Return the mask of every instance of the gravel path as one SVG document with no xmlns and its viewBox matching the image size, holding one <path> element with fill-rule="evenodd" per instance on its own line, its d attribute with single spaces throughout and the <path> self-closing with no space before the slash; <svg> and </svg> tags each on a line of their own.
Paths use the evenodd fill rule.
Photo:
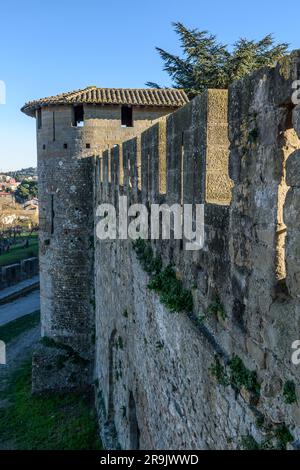
<svg viewBox="0 0 300 470">
<path fill-rule="evenodd" d="M 39 281 L 39 275 L 38 275 L 28 279 L 20 282 L 12 286 L 0 290 L 0 300 L 17 293 L 22 290 L 26 288 L 28 288 L 38 283 Z"/>
<path fill-rule="evenodd" d="M 40 309 L 40 291 L 36 290 L 5 305 L 0 305 L 0 326 L 1 326 L 18 318 L 38 310 Z"/>
<path fill-rule="evenodd" d="M 39 340 L 40 336 L 40 325 L 26 331 L 13 340 L 7 345 L 6 358 L 6 365 L 0 365 L 0 391 L 3 391 L 6 385 L 6 380 L 10 373 L 32 353 L 34 346 Z"/>
</svg>

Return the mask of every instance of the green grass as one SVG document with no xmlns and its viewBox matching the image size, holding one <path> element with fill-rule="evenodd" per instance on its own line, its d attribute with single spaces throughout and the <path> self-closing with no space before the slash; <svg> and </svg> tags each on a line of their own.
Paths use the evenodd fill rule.
<svg viewBox="0 0 300 470">
<path fill-rule="evenodd" d="M 275 435 L 277 439 L 277 448 L 281 450 L 285 450 L 288 444 L 294 440 L 293 436 L 287 427 L 285 423 L 284 423 L 280 425 L 279 425 L 275 431 Z"/>
<path fill-rule="evenodd" d="M 297 402 L 296 387 L 294 382 L 292 381 L 286 381 L 284 385 L 283 392 L 284 402 L 289 405 Z"/>
<path fill-rule="evenodd" d="M 242 437 L 241 442 L 241 446 L 243 450 L 261 450 L 261 448 L 257 441 L 256 441 L 252 435 L 248 434 L 248 435 Z"/>
<path fill-rule="evenodd" d="M 6 343 L 8 343 L 15 338 L 25 331 L 34 327 L 38 325 L 40 321 L 40 311 L 37 311 L 19 318 L 15 320 L 0 327 L 0 339 Z"/>
<path fill-rule="evenodd" d="M 260 385 L 257 380 L 257 376 L 256 371 L 251 371 L 246 368 L 240 357 L 234 355 L 230 361 L 229 366 L 231 373 L 231 382 L 233 386 L 239 390 L 244 387 L 250 392 L 255 393 L 258 397 L 260 394 Z"/>
<path fill-rule="evenodd" d="M 148 285 L 148 288 L 155 291 L 159 293 L 161 302 L 172 312 L 180 312 L 184 311 L 188 312 L 192 312 L 193 308 L 193 298 L 190 290 L 184 289 L 182 281 L 177 279 L 175 269 L 171 266 L 167 266 L 166 268 L 162 269 L 162 271 L 154 275 Z"/>
<path fill-rule="evenodd" d="M 29 246 L 27 247 L 17 246 L 13 246 L 8 253 L 2 254 L 0 257 L 0 266 L 10 265 L 11 264 L 17 263 L 27 258 L 34 257 L 38 256 L 38 240 L 36 236 L 32 236 L 29 240 Z"/>
<path fill-rule="evenodd" d="M 216 355 L 215 359 L 215 363 L 210 367 L 210 371 L 211 373 L 216 379 L 219 384 L 225 386 L 229 386 L 230 382 L 227 376 L 226 371 L 224 367 L 221 363 L 218 357 Z"/>
<path fill-rule="evenodd" d="M 208 313 L 215 316 L 218 320 L 220 318 L 224 321 L 225 321 L 227 316 L 223 305 L 221 302 L 219 297 L 217 295 L 209 306 L 208 309 Z"/>
<path fill-rule="evenodd" d="M 15 450 L 66 450 L 101 449 L 101 445 L 98 439 L 96 420 L 89 397 L 82 394 L 70 393 L 62 395 L 53 395 L 31 396 L 31 360 L 30 358 L 12 374 L 5 396 L 9 401 L 9 405 L 0 411 L 0 441 L 13 442 Z"/>
<path fill-rule="evenodd" d="M 36 241 L 38 240 L 38 236 L 37 233 L 35 233 L 27 234 L 29 233 L 25 231 L 16 236 L 16 242 L 18 243 L 23 242 L 27 239 L 31 240 Z"/>
<path fill-rule="evenodd" d="M 101 449 L 97 434 L 96 419 L 90 399 L 87 395 L 72 393 L 61 395 L 50 394 L 38 396 L 31 395 L 31 358 L 20 366 L 9 376 L 7 388 L 0 393 L 0 398 L 8 400 L 8 405 L 4 408 L 0 408 L 0 441 L 5 443 L 17 450 L 42 449 L 48 449 L 52 450 L 59 449 L 71 450 L 80 449 Z M 8 343 L 25 331 L 29 330 L 38 324 L 40 320 L 40 312 L 38 311 L 17 319 L 5 325 L 0 327 L 0 339 Z"/>
</svg>

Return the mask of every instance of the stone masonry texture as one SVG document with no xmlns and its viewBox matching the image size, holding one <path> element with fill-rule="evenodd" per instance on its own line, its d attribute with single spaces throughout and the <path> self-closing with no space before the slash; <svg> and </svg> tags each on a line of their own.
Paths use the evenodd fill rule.
<svg viewBox="0 0 300 470">
<path fill-rule="evenodd" d="M 47 389 L 94 384 L 100 432 L 106 448 L 141 449 L 238 449 L 255 445 L 262 448 L 298 449 L 300 445 L 300 398 L 299 367 L 291 363 L 292 345 L 300 335 L 300 241 L 299 218 L 300 196 L 300 106 L 292 102 L 293 83 L 300 75 L 300 52 L 296 51 L 272 68 L 264 68 L 231 85 L 229 90 L 208 90 L 174 112 L 139 109 L 141 120 L 134 128 L 121 129 L 118 108 L 87 105 L 83 128 L 71 128 L 71 105 L 42 108 L 43 126 L 38 132 L 39 176 L 41 207 L 41 255 L 42 333 L 64 349 L 64 368 L 53 367 L 47 377 L 47 363 L 56 364 L 58 352 L 49 341 L 37 351 L 33 363 L 33 389 L 38 392 Z M 201 251 L 185 251 L 186 240 L 156 240 L 145 242 L 162 258 L 163 266 L 173 265 L 177 278 L 193 296 L 193 312 L 172 312 L 162 303 L 159 295 L 149 288 L 150 277 L 138 259 L 131 240 L 99 240 L 96 235 L 97 219 L 96 209 L 100 203 L 113 203 L 118 210 L 119 195 L 128 196 L 128 203 L 185 203 L 204 204 L 205 244 Z M 56 133 L 53 142 L 53 111 L 55 115 Z"/>
</svg>

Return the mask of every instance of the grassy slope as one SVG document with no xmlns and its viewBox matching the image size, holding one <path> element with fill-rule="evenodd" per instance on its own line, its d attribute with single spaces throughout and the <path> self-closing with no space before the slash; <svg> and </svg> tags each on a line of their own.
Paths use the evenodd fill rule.
<svg viewBox="0 0 300 470">
<path fill-rule="evenodd" d="M 8 387 L 1 393 L 0 399 L 8 399 L 8 405 L 0 409 L 0 442 L 14 442 L 14 449 L 24 450 L 33 449 L 47 449 L 51 450 L 60 449 L 66 450 L 89 449 L 101 449 L 97 429 L 95 414 L 89 397 L 81 394 L 71 393 L 60 395 L 52 395 L 32 396 L 31 391 L 31 357 L 10 374 Z M 8 343 L 19 336 L 23 332 L 37 325 L 39 320 L 39 311 L 18 319 L 0 328 L 0 338 Z"/>
<path fill-rule="evenodd" d="M 88 398 L 80 394 L 71 393 L 62 395 L 53 395 L 31 396 L 31 360 L 29 360 L 13 373 L 6 395 L 10 403 L 8 407 L 0 412 L 0 440 L 7 440 L 15 442 L 17 449 L 22 450 L 38 449 L 61 450 L 101 449 L 97 436 L 97 429 L 95 416 Z"/>
<path fill-rule="evenodd" d="M 34 327 L 38 325 L 40 320 L 40 311 L 37 311 L 19 318 L 0 327 L 0 339 L 7 344 L 12 340 L 25 331 Z"/>
<path fill-rule="evenodd" d="M 27 258 L 38 256 L 38 242 L 37 237 L 31 237 L 29 241 L 29 245 L 27 248 L 18 246 L 14 247 L 11 248 L 10 252 L 4 254 L 0 256 L 0 266 L 3 266 L 16 263 Z"/>
</svg>

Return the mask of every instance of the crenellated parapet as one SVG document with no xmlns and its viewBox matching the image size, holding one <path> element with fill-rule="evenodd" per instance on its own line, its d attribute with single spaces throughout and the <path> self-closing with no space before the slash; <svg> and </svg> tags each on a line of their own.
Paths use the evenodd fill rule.
<svg viewBox="0 0 300 470">
<path fill-rule="evenodd" d="M 300 420 L 297 402 L 300 398 L 298 366 L 292 362 L 293 345 L 299 338 L 300 331 L 299 210 L 300 204 L 299 161 L 299 105 L 295 100 L 295 88 L 300 72 L 300 52 L 295 52 L 272 68 L 264 68 L 233 84 L 228 91 L 209 90 L 168 116 L 162 118 L 140 134 L 97 157 L 98 166 L 109 165 L 112 170 L 111 177 L 96 178 L 96 191 L 98 203 L 102 201 L 100 194 L 105 194 L 105 201 L 117 204 L 119 195 L 127 195 L 129 204 L 140 202 L 148 207 L 152 204 L 204 204 L 205 242 L 201 250 L 193 252 L 185 250 L 186 240 L 153 240 L 149 242 L 154 253 L 162 257 L 163 266 L 173 265 L 177 278 L 193 297 L 193 312 L 172 314 L 160 302 L 160 297 L 149 288 L 149 278 L 137 260 L 130 240 L 96 241 L 95 291 L 108 284 L 96 302 L 96 327 L 111 342 L 101 341 L 95 363 L 103 400 L 101 410 L 110 409 L 122 445 L 151 448 L 176 446 L 180 448 L 240 448 L 242 438 L 251 436 L 257 444 L 298 448 L 300 437 Z M 231 386 L 232 374 L 240 374 L 253 378 L 253 385 Z M 117 407 L 119 403 L 129 404 L 134 401 L 134 419 L 122 417 Z M 278 429 L 284 430 L 290 441 L 283 443 L 277 440 Z M 120 368 L 118 379 L 108 375 L 112 365 Z M 116 339 L 120 335 L 126 344 L 121 352 Z M 138 424 L 139 441 L 131 431 Z M 184 416 L 194 425 L 186 426 Z M 258 427 L 258 419 L 265 423 Z"/>
<path fill-rule="evenodd" d="M 176 203 L 208 203 L 226 206 L 230 204 L 232 183 L 228 175 L 228 163 L 229 151 L 227 109 L 227 90 L 209 90 L 175 112 L 165 117 L 158 119 L 156 123 L 132 139 L 111 147 L 107 152 L 99 156 L 99 166 L 110 167 L 115 175 L 109 176 L 109 172 L 103 172 L 100 181 L 104 186 L 112 180 L 117 181 L 127 191 L 129 196 L 140 194 L 139 200 L 148 203 L 163 200 Z M 113 167 L 111 162 L 116 157 L 118 161 L 117 166 Z"/>
</svg>

